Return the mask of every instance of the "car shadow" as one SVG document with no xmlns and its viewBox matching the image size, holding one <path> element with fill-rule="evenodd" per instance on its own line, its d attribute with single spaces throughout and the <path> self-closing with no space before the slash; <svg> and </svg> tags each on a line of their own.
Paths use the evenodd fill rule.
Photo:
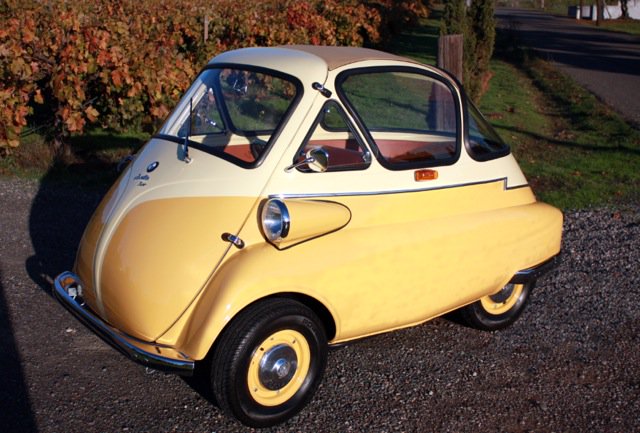
<svg viewBox="0 0 640 433">
<path fill-rule="evenodd" d="M 145 138 L 113 135 L 107 133 L 74 137 L 70 139 L 68 156 L 59 159 L 68 161 L 57 162 L 42 179 L 36 196 L 33 201 L 29 218 L 29 229 L 34 255 L 27 260 L 26 267 L 31 278 L 47 293 L 51 293 L 52 282 L 56 275 L 72 268 L 77 248 L 84 230 L 91 216 L 109 187 L 114 183 L 118 175 L 118 164 L 114 159 L 132 154 L 144 144 Z"/>
<path fill-rule="evenodd" d="M 5 289 L 2 282 L 2 269 L 0 269 L 0 383 L 3 383 L 0 387 L 0 424 L 4 432 L 38 432 L 30 401 L 28 389 L 25 378 L 20 357 L 14 335 L 13 328 L 5 297 Z"/>
<path fill-rule="evenodd" d="M 212 391 L 210 383 L 212 382 L 206 362 L 202 362 L 196 366 L 193 376 L 189 377 L 180 376 L 181 378 L 190 388 L 217 408 L 221 409 Z"/>
<path fill-rule="evenodd" d="M 29 275 L 45 292 L 51 294 L 53 278 L 65 270 L 71 270 L 75 258 L 75 254 L 83 232 L 92 214 L 106 191 L 106 187 L 93 187 L 88 189 L 50 179 L 45 176 L 33 201 L 29 219 L 29 229 L 34 255 L 27 259 L 26 268 Z"/>
</svg>

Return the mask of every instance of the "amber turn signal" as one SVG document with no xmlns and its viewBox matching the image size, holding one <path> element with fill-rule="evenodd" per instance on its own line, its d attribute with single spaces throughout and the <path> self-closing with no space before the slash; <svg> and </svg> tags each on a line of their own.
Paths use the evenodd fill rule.
<svg viewBox="0 0 640 433">
<path fill-rule="evenodd" d="M 438 178 L 438 173 L 436 170 L 428 169 L 421 169 L 423 170 L 419 170 L 415 171 L 414 175 L 415 181 L 421 181 L 434 180 Z"/>
</svg>

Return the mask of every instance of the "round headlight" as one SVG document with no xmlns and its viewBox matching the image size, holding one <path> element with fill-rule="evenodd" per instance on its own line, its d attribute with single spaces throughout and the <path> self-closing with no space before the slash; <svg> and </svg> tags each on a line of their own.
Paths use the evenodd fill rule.
<svg viewBox="0 0 640 433">
<path fill-rule="evenodd" d="M 281 201 L 277 199 L 270 199 L 264 206 L 262 212 L 262 224 L 263 232 L 270 242 L 277 242 L 283 239 L 288 235 L 290 226 L 290 218 L 288 210 L 285 204 Z"/>
</svg>

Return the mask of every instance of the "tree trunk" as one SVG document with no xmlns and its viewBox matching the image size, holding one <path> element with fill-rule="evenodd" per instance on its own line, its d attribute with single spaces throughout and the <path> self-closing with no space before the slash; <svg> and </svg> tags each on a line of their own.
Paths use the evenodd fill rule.
<svg viewBox="0 0 640 433">
<path fill-rule="evenodd" d="M 621 9 L 622 15 L 623 18 L 628 19 L 629 17 L 628 4 L 628 0 L 620 0 Z"/>
<path fill-rule="evenodd" d="M 596 13 L 597 13 L 596 21 L 596 25 L 599 26 L 601 25 L 601 20 L 603 20 L 603 4 L 604 0 L 598 0 L 597 3 L 597 9 Z"/>
</svg>

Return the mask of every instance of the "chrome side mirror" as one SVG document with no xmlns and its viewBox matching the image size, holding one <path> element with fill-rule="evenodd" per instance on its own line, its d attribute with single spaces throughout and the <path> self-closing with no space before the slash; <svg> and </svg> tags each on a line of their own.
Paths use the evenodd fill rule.
<svg viewBox="0 0 640 433">
<path fill-rule="evenodd" d="M 296 168 L 307 165 L 310 170 L 314 172 L 324 172 L 327 170 L 329 161 L 329 154 L 324 148 L 320 147 L 316 147 L 311 149 L 307 151 L 305 159 L 297 163 L 295 163 L 285 168 L 285 172 L 289 172 Z"/>
</svg>

